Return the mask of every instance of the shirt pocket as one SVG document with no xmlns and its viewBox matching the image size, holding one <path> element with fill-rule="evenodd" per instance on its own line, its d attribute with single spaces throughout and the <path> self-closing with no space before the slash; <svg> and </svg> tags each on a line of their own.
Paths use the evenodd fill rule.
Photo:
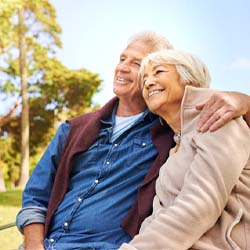
<svg viewBox="0 0 250 250">
<path fill-rule="evenodd" d="M 87 150 L 78 154 L 75 159 L 75 164 L 73 169 L 72 170 L 73 175 L 74 175 L 79 172 L 83 170 L 81 169 L 86 169 L 96 164 L 96 163 L 98 159 L 97 153 L 98 152 L 99 144 L 99 143 L 97 142 L 93 144 Z"/>
<path fill-rule="evenodd" d="M 144 169 L 148 167 L 151 163 L 152 162 L 155 155 L 154 145 L 152 144 L 150 136 L 146 136 L 144 137 L 134 137 L 133 142 L 128 152 L 127 158 L 127 162 L 130 167 L 135 167 L 138 169 Z"/>
</svg>

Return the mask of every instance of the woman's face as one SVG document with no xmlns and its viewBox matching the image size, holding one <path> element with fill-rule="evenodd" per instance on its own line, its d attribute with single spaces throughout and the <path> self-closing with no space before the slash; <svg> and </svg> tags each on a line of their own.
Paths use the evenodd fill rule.
<svg viewBox="0 0 250 250">
<path fill-rule="evenodd" d="M 164 64 L 155 64 L 151 63 L 153 64 L 148 64 L 145 68 L 143 79 L 143 96 L 150 110 L 154 113 L 164 117 L 164 114 L 168 113 L 172 110 L 177 110 L 180 108 L 181 102 L 184 92 L 185 84 L 181 83 L 179 79 L 180 78 L 175 66 L 176 65 Z"/>
</svg>

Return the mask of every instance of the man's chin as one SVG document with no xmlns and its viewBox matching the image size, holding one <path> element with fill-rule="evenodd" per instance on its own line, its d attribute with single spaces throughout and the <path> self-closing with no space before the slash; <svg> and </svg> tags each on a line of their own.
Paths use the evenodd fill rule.
<svg viewBox="0 0 250 250">
<path fill-rule="evenodd" d="M 113 91 L 114 94 L 119 97 L 120 96 L 127 96 L 129 97 L 131 95 L 127 88 L 121 87 L 123 88 L 114 86 Z"/>
</svg>

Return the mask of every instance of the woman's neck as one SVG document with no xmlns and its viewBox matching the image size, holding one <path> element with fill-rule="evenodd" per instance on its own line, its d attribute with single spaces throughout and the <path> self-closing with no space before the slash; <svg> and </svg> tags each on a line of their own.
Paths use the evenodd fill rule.
<svg viewBox="0 0 250 250">
<path fill-rule="evenodd" d="M 167 123 L 175 133 L 180 133 L 181 129 L 181 108 L 179 105 L 178 107 L 169 109 L 166 113 L 165 111 L 164 114 L 160 114 L 160 115 Z"/>
</svg>

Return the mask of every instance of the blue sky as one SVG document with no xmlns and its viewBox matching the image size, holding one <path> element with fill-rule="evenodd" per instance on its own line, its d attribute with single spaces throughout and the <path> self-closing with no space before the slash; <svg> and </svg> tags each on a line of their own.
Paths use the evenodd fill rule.
<svg viewBox="0 0 250 250">
<path fill-rule="evenodd" d="M 103 104 L 113 96 L 112 90 L 113 74 L 121 52 L 125 47 L 129 38 L 137 32 L 145 30 L 153 30 L 167 37 L 176 48 L 189 51 L 199 56 L 208 64 L 212 78 L 212 88 L 223 90 L 234 90 L 250 94 L 250 0 L 244 0 L 130 0 L 50 0 L 57 12 L 57 19 L 62 28 L 61 39 L 64 47 L 58 52 L 58 58 L 71 69 L 86 68 L 99 74 L 103 82 L 101 92 L 94 96 L 94 103 Z"/>
<path fill-rule="evenodd" d="M 100 74 L 101 80 L 103 78 L 102 91 L 94 97 L 94 102 L 104 104 L 112 95 L 112 84 L 114 68 L 128 40 L 134 33 L 145 30 L 152 30 L 158 32 L 167 37 L 176 48 L 189 51 L 201 57 L 208 65 L 212 78 L 212 88 L 239 91 L 250 94 L 250 0 L 244 0 L 170 0 L 128 0 L 124 1 L 116 0 L 51 0 L 57 12 L 57 19 L 63 30 L 61 38 L 63 43 L 63 49 L 59 52 L 58 56 L 71 70 L 83 67 Z"/>
</svg>

